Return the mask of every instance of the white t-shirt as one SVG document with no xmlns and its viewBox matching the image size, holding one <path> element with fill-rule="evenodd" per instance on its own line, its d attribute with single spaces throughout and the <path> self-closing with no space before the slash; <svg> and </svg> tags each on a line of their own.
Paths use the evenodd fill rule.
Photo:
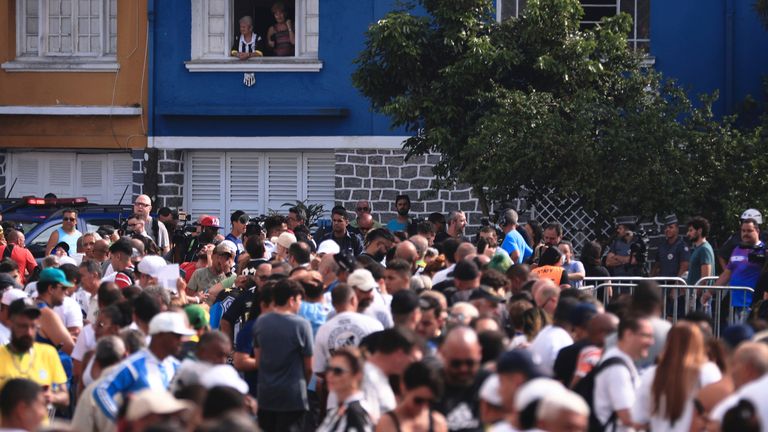
<svg viewBox="0 0 768 432">
<path fill-rule="evenodd" d="M 655 376 L 657 370 L 657 366 L 653 366 L 643 373 L 640 386 L 637 392 L 637 397 L 636 402 L 632 409 L 632 418 L 634 422 L 641 424 L 649 424 L 650 430 L 657 431 L 680 432 L 685 432 L 689 431 L 693 417 L 694 408 L 693 403 L 693 398 L 694 394 L 691 394 L 686 403 L 681 417 L 673 425 L 659 412 L 653 414 L 652 387 Z M 694 392 L 703 387 L 710 384 L 722 380 L 722 375 L 715 363 L 707 362 L 700 368 L 698 385 Z"/>
<path fill-rule="evenodd" d="M 10 335 L 11 337 L 10 329 L 1 323 L 0 324 L 0 345 L 5 345 L 9 343 L 10 341 Z"/>
<path fill-rule="evenodd" d="M 38 294 L 37 289 L 37 281 L 34 281 L 29 283 L 25 286 L 24 290 L 28 297 L 33 299 L 37 298 Z"/>
<path fill-rule="evenodd" d="M 455 269 L 455 264 L 452 264 L 452 265 L 444 269 L 437 272 L 433 277 L 433 286 L 437 284 L 446 280 L 447 279 L 447 275 Z"/>
<path fill-rule="evenodd" d="M 364 395 L 364 405 L 367 409 L 373 423 L 377 423 L 382 414 L 394 410 L 397 404 L 395 396 L 390 386 L 388 378 L 381 369 L 369 362 L 366 362 L 363 370 L 363 379 L 361 389 Z M 332 407 L 338 406 L 338 398 L 334 392 L 330 392 L 328 397 L 327 406 Z"/>
<path fill-rule="evenodd" d="M 595 378 L 593 403 L 596 417 L 603 423 L 607 423 L 613 412 L 625 409 L 630 410 L 636 401 L 636 390 L 640 384 L 640 377 L 632 359 L 617 347 L 613 347 L 606 350 L 602 361 L 614 357 L 622 358 L 627 366 L 619 364 L 613 365 L 600 372 Z M 624 427 L 617 418 L 617 425 L 616 432 L 623 432 L 632 431 L 633 429 Z"/>
<path fill-rule="evenodd" d="M 515 428 L 507 421 L 499 421 L 491 426 L 490 431 L 491 432 L 519 432 L 519 430 Z"/>
<path fill-rule="evenodd" d="M 77 291 L 72 295 L 73 299 L 77 302 L 81 310 L 88 314 L 91 294 L 86 291 L 83 287 L 79 287 Z"/>
<path fill-rule="evenodd" d="M 66 328 L 76 327 L 83 328 L 83 313 L 78 303 L 71 296 L 65 296 L 62 305 L 54 307 L 53 309 L 61 319 Z"/>
<path fill-rule="evenodd" d="M 573 344 L 573 340 L 569 333 L 561 327 L 553 325 L 546 325 L 538 334 L 531 344 L 529 348 L 534 357 L 534 361 L 538 361 L 543 370 L 552 375 L 555 361 L 560 350 Z"/>
<path fill-rule="evenodd" d="M 75 360 L 82 362 L 86 353 L 96 348 L 96 339 L 93 324 L 88 324 L 83 329 L 76 341 L 71 356 Z"/>
<path fill-rule="evenodd" d="M 370 334 L 384 329 L 383 325 L 377 320 L 365 315 L 355 312 L 344 312 L 335 316 L 320 327 L 317 332 L 313 352 L 313 371 L 320 373 L 325 371 L 332 352 L 339 348 L 347 346 L 358 346 L 361 340 L 366 336 Z"/>
<path fill-rule="evenodd" d="M 727 411 L 737 405 L 740 400 L 745 399 L 753 404 L 756 410 L 757 417 L 760 419 L 768 419 L 768 407 L 766 402 L 768 399 L 768 374 L 760 378 L 746 384 L 734 394 L 723 400 L 714 408 L 710 414 L 711 419 L 722 424 L 723 418 Z M 768 426 L 763 421 L 761 430 L 768 430 Z"/>
</svg>

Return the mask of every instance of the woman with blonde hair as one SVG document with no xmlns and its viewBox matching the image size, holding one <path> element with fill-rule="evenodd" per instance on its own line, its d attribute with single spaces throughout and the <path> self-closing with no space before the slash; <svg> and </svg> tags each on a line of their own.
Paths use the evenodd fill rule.
<svg viewBox="0 0 768 432">
<path fill-rule="evenodd" d="M 699 327 L 692 323 L 680 322 L 671 328 L 667 336 L 666 343 L 657 365 L 650 368 L 641 378 L 641 384 L 637 394 L 637 400 L 632 410 L 633 421 L 638 427 L 655 431 L 689 431 L 693 417 L 695 396 L 702 387 L 721 379 L 721 373 L 718 366 L 708 360 L 705 338 Z"/>
</svg>

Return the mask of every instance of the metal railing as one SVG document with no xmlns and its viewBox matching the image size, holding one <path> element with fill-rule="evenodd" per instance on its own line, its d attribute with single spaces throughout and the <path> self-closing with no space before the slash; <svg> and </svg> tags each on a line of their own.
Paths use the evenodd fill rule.
<svg viewBox="0 0 768 432">
<path fill-rule="evenodd" d="M 739 308 L 740 315 L 736 316 L 736 308 L 732 301 L 728 307 L 728 313 L 727 322 L 723 320 L 722 302 L 725 296 L 733 292 L 744 292 L 755 293 L 753 288 L 742 286 L 730 286 L 708 285 L 719 278 L 713 276 L 700 278 L 694 285 L 688 285 L 686 281 L 679 277 L 590 277 L 584 278 L 584 284 L 579 290 L 590 292 L 597 298 L 599 290 L 603 289 L 603 299 L 598 298 L 606 306 L 611 300 L 609 287 L 628 288 L 631 295 L 640 281 L 653 281 L 658 283 L 663 295 L 662 318 L 669 319 L 675 324 L 679 318 L 681 296 L 684 300 L 683 314 L 703 308 L 712 318 L 713 331 L 716 336 L 720 335 L 722 324 L 733 324 L 744 320 L 743 312 L 748 312 L 749 308 Z M 705 304 L 699 303 L 700 295 L 705 291 L 709 291 L 712 295 L 711 299 Z M 668 314 L 667 306 L 670 292 L 672 293 L 673 309 Z"/>
</svg>

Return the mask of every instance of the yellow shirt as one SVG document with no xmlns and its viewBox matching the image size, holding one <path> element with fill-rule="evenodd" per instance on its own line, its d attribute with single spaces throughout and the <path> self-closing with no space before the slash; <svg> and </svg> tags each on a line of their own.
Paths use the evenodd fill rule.
<svg viewBox="0 0 768 432">
<path fill-rule="evenodd" d="M 57 352 L 53 347 L 47 344 L 38 343 L 34 343 L 32 349 L 20 356 L 10 351 L 7 345 L 0 346 L 0 388 L 9 380 L 15 378 L 24 378 L 32 380 L 42 386 L 66 385 L 67 378 Z"/>
</svg>

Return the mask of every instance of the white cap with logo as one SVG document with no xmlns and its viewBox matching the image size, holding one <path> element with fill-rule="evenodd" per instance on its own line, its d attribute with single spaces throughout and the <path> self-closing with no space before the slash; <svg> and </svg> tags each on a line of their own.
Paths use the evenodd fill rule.
<svg viewBox="0 0 768 432">
<path fill-rule="evenodd" d="M 171 333 L 184 336 L 190 336 L 195 334 L 195 331 L 189 327 L 185 316 L 180 313 L 174 312 L 162 312 L 153 317 L 149 324 L 149 334 L 153 335 L 161 333 Z"/>
</svg>

